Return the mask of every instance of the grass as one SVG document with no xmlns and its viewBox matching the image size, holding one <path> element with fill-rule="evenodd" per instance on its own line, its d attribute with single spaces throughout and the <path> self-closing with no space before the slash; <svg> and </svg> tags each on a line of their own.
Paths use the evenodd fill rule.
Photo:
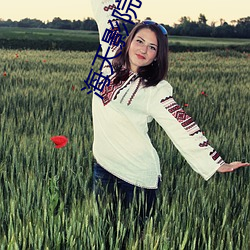
<svg viewBox="0 0 250 250">
<path fill-rule="evenodd" d="M 59 41 L 63 40 L 76 41 L 89 41 L 98 42 L 98 33 L 93 31 L 69 30 L 44 29 L 26 28 L 10 28 L 0 27 L 0 39 L 16 39 L 39 40 L 52 40 Z M 169 42 L 170 48 L 178 46 L 186 46 L 190 51 L 193 48 L 205 47 L 206 49 L 213 48 L 224 49 L 233 47 L 235 49 L 239 49 L 243 46 L 247 52 L 250 50 L 250 40 L 248 39 L 217 38 L 192 37 L 178 36 L 173 36 L 169 35 Z"/>
<path fill-rule="evenodd" d="M 250 245 L 250 192 L 250 170 L 246 168 L 227 174 L 216 174 L 207 182 L 192 170 L 174 147 L 161 128 L 155 122 L 150 125 L 150 136 L 160 156 L 163 176 L 163 180 L 159 191 L 155 215 L 147 221 L 144 232 L 144 241 L 140 237 L 140 227 L 136 221 L 138 208 L 134 206 L 129 210 L 125 211 L 120 208 L 112 212 L 112 203 L 107 199 L 99 210 L 91 192 L 93 159 L 92 152 L 92 144 L 93 138 L 91 108 L 91 95 L 79 90 L 85 86 L 83 81 L 88 75 L 95 53 L 27 50 L 20 51 L 8 50 L 0 50 L 0 130 L 0 178 L 1 182 L 0 201 L 0 249 L 120 249 L 122 243 L 126 245 L 126 249 L 208 249 L 249 249 Z M 244 159 L 249 162 L 249 119 L 250 109 L 248 104 L 250 92 L 249 59 L 248 54 L 231 51 L 216 51 L 193 53 L 171 53 L 169 79 L 174 89 L 174 97 L 180 105 L 189 104 L 185 109 L 198 123 L 212 144 L 227 162 Z M 70 139 L 66 147 L 56 150 L 49 137 L 61 134 L 66 136 Z M 201 95 L 201 91 L 205 91 L 207 96 Z"/>
<path fill-rule="evenodd" d="M 94 41 L 98 40 L 98 34 L 97 32 L 76 30 L 78 31 L 72 30 L 47 29 L 25 28 L 9 28 L 1 27 L 0 30 L 0 38 L 6 38 L 10 39 L 11 38 L 21 39 L 40 40 L 38 39 L 45 40 L 52 40 L 50 39 L 61 40 L 65 39 L 68 40 L 80 41 L 85 40 L 94 40 Z"/>
<path fill-rule="evenodd" d="M 249 46 L 250 44 L 250 40 L 248 39 L 229 38 L 220 38 L 202 37 L 195 37 L 183 36 L 185 37 L 179 36 L 171 36 L 173 42 L 182 42 L 185 44 L 193 45 L 196 44 L 205 44 L 210 46 L 213 45 L 242 45 Z"/>
</svg>

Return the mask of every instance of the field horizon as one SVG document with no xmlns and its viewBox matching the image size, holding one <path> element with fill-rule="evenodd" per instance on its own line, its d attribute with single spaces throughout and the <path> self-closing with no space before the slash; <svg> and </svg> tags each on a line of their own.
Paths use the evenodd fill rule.
<svg viewBox="0 0 250 250">
<path fill-rule="evenodd" d="M 97 49 L 99 43 L 98 36 L 98 32 L 91 31 L 73 30 L 52 29 L 24 28 L 13 28 L 0 27 L 0 47 L 8 49 L 38 49 L 42 50 L 46 44 L 46 48 L 54 50 L 56 49 L 63 50 L 93 51 Z M 177 52 L 198 51 L 206 51 L 218 49 L 233 49 L 237 51 L 249 53 L 250 51 L 250 39 L 230 38 L 193 37 L 189 36 L 173 36 L 169 35 L 169 44 L 170 50 Z M 65 42 L 67 45 L 63 46 Z"/>
</svg>

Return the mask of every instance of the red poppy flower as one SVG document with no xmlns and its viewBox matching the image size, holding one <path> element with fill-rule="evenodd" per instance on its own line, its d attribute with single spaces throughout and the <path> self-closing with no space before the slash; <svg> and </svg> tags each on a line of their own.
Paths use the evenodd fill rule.
<svg viewBox="0 0 250 250">
<path fill-rule="evenodd" d="M 44 60 L 42 61 L 45 63 L 48 61 Z"/>
<path fill-rule="evenodd" d="M 201 95 L 208 96 L 203 90 L 201 93 Z"/>
<path fill-rule="evenodd" d="M 75 86 L 73 84 L 72 86 L 72 90 L 74 91 L 75 90 Z"/>
<path fill-rule="evenodd" d="M 20 57 L 18 56 L 20 55 L 16 54 L 16 58 Z"/>
<path fill-rule="evenodd" d="M 190 105 L 186 103 L 185 102 L 184 107 L 188 107 Z"/>
<path fill-rule="evenodd" d="M 68 141 L 68 139 L 64 136 L 56 136 L 49 138 L 54 142 L 55 146 L 55 148 L 61 148 L 65 146 L 66 146 L 66 145 Z"/>
<path fill-rule="evenodd" d="M 7 75 L 6 71 L 4 71 L 3 76 L 6 77 Z"/>
</svg>

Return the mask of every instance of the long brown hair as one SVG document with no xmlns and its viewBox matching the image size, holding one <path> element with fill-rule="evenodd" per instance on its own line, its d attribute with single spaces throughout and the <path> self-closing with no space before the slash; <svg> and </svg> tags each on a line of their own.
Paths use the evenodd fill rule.
<svg viewBox="0 0 250 250">
<path fill-rule="evenodd" d="M 113 84 L 118 84 L 119 82 L 127 79 L 130 70 L 129 53 L 130 46 L 135 36 L 140 30 L 145 28 L 150 30 L 154 32 L 157 38 L 158 44 L 158 49 L 157 53 L 156 60 L 149 65 L 141 67 L 139 67 L 138 72 L 138 77 L 142 77 L 143 84 L 145 87 L 154 86 L 156 85 L 167 76 L 168 68 L 168 40 L 167 36 L 163 35 L 161 29 L 155 24 L 151 24 L 149 25 L 142 22 L 136 25 L 130 33 L 125 42 L 125 46 L 121 49 L 116 52 L 122 54 L 118 57 L 115 57 L 112 62 L 112 65 L 116 73 L 116 77 Z M 126 64 L 126 68 L 124 67 Z"/>
</svg>

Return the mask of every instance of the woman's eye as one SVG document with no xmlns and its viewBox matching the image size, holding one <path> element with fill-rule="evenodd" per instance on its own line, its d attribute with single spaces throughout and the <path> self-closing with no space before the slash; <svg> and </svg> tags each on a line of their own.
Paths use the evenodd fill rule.
<svg viewBox="0 0 250 250">
<path fill-rule="evenodd" d="M 139 40 L 135 40 L 139 43 L 142 43 L 142 41 L 138 39 Z"/>
<path fill-rule="evenodd" d="M 150 49 L 154 50 L 155 52 L 156 50 L 156 48 L 154 46 L 150 46 Z"/>
</svg>

